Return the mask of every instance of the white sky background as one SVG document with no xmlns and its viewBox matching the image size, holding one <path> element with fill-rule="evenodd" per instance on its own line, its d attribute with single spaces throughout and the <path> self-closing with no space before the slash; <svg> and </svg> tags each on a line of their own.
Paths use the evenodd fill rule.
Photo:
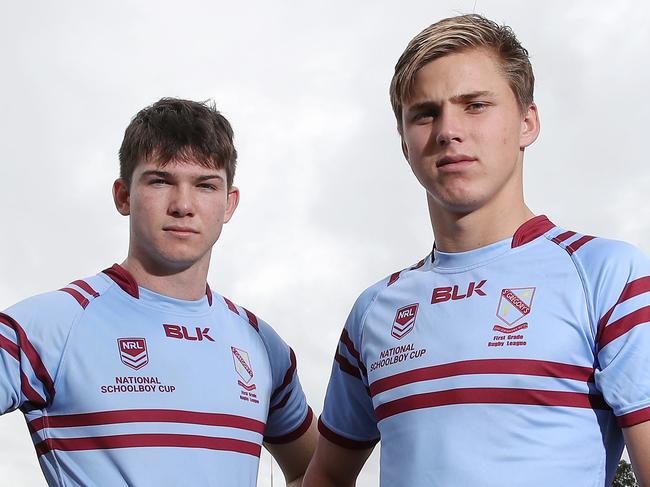
<svg viewBox="0 0 650 487">
<path fill-rule="evenodd" d="M 116 213 L 109 193 L 117 172 L 117 152 L 127 123 L 138 110 L 164 96 L 214 100 L 233 125 L 240 158 L 236 181 L 242 192 L 241 204 L 217 245 L 209 278 L 210 286 L 268 320 L 297 352 L 302 383 L 315 412 L 320 412 L 336 343 L 349 308 L 363 289 L 388 274 L 418 261 L 431 250 L 432 240 L 424 194 L 404 162 L 387 93 L 394 64 L 411 37 L 437 19 L 474 10 L 474 0 L 402 2 L 287 2 L 114 1 L 110 2 L 3 2 L 0 17 L 0 192 L 4 236 L 0 241 L 0 309 L 32 294 L 54 289 L 123 260 L 127 250 L 127 220 Z M 650 4 L 645 2 L 565 1 L 530 2 L 477 0 L 476 12 L 512 26 L 531 56 L 537 80 L 536 97 L 542 120 L 541 138 L 526 153 L 526 189 L 529 206 L 560 225 L 585 233 L 627 240 L 650 252 L 650 165 L 647 157 L 650 72 Z M 4 486 L 45 486 L 22 416 L 16 413 L 0 418 L 0 477 Z M 378 457 L 375 453 L 357 484 L 361 487 L 378 485 Z M 268 458 L 264 456 L 259 486 L 269 486 Z"/>
</svg>

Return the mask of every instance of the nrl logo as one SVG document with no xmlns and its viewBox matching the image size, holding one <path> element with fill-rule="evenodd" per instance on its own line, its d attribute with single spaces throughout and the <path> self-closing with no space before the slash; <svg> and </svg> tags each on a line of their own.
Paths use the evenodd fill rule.
<svg viewBox="0 0 650 487">
<path fill-rule="evenodd" d="M 117 340 L 120 357 L 122 363 L 133 369 L 138 370 L 146 365 L 149 362 L 146 341 L 144 338 L 121 338 Z"/>
<path fill-rule="evenodd" d="M 415 323 L 418 308 L 419 304 L 415 303 L 398 309 L 392 326 L 391 335 L 395 338 L 400 340 L 414 329 Z"/>
<path fill-rule="evenodd" d="M 256 388 L 255 384 L 247 385 L 253 378 L 254 374 L 252 368 L 248 352 L 231 346 L 231 349 L 235 370 L 241 379 L 237 382 L 242 388 L 248 391 L 252 391 Z"/>
<path fill-rule="evenodd" d="M 497 309 L 496 315 L 507 327 L 495 325 L 492 330 L 507 334 L 513 333 L 528 328 L 528 323 L 516 324 L 530 313 L 536 288 L 530 287 L 528 288 L 516 288 L 510 289 L 506 288 L 502 289 L 500 298 Z"/>
</svg>

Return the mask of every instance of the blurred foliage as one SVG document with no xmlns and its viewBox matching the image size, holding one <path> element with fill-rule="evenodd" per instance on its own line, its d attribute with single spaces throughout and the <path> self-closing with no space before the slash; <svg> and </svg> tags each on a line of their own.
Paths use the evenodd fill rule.
<svg viewBox="0 0 650 487">
<path fill-rule="evenodd" d="M 624 460 L 621 460 L 618 465 L 612 487 L 638 487 L 639 485 L 637 482 L 630 464 Z"/>
</svg>

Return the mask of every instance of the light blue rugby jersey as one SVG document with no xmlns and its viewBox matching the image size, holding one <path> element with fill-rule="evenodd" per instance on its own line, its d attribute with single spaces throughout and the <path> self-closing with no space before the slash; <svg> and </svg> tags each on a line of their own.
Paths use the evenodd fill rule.
<svg viewBox="0 0 650 487">
<path fill-rule="evenodd" d="M 635 248 L 625 243 L 576 234 L 556 227 L 544 215 L 528 221 L 511 238 L 473 251 L 458 253 L 435 252 L 415 266 L 395 274 L 366 290 L 357 300 L 345 325 L 337 351 L 319 428 L 325 438 L 347 448 L 368 448 L 381 439 L 381 486 L 386 487 L 511 486 L 542 487 L 567 485 L 590 487 L 610 485 L 623 448 L 621 428 L 650 420 L 650 261 Z"/>
<path fill-rule="evenodd" d="M 312 414 L 297 378 L 295 354 L 267 324 L 250 312 L 208 289 L 205 297 L 197 301 L 185 301 L 166 297 L 139 287 L 124 269 L 117 265 L 95 276 L 74 282 L 64 289 L 27 299 L 0 314 L 0 407 L 2 413 L 20 408 L 25 415 L 43 472 L 50 486 L 255 486 L 262 441 L 279 444 L 299 437 L 311 424 Z"/>
</svg>

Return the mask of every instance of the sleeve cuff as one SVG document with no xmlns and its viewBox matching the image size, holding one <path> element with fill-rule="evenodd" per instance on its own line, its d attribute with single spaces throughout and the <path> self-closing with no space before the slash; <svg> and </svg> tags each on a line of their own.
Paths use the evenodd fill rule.
<svg viewBox="0 0 650 487">
<path fill-rule="evenodd" d="M 622 415 L 617 417 L 617 421 L 619 426 L 623 428 L 633 426 L 650 420 L 650 407 L 645 407 L 645 408 Z"/>
<path fill-rule="evenodd" d="M 313 419 L 313 412 L 311 408 L 307 405 L 307 414 L 305 418 L 301 424 L 294 430 L 287 434 L 279 436 L 264 436 L 264 442 L 271 444 L 279 444 L 288 443 L 297 439 L 301 436 L 307 431 L 311 424 Z"/>
<path fill-rule="evenodd" d="M 368 449 L 374 447 L 379 440 L 379 439 L 364 441 L 353 440 L 340 435 L 336 433 L 327 427 L 320 417 L 318 423 L 318 428 L 321 435 L 329 441 L 344 448 L 351 449 Z"/>
</svg>

